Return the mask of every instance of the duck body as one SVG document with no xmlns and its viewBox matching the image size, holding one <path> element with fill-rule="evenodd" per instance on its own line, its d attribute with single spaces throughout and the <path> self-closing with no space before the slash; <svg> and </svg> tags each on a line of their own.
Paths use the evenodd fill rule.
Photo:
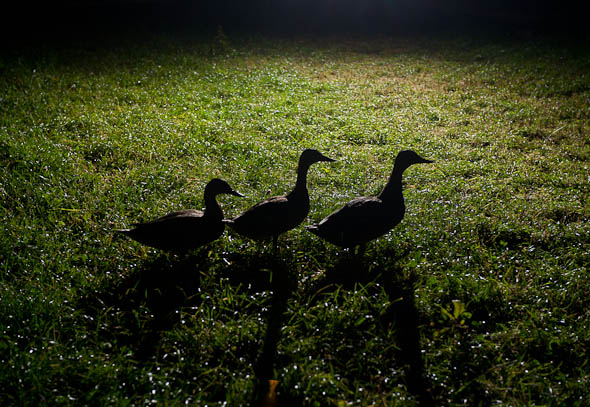
<svg viewBox="0 0 590 407">
<path fill-rule="evenodd" d="M 231 228 L 239 234 L 255 240 L 263 240 L 272 237 L 276 241 L 279 235 L 298 226 L 305 219 L 309 212 L 310 206 L 309 196 L 306 184 L 308 168 L 314 163 L 321 161 L 334 161 L 315 150 L 309 149 L 303 152 L 300 157 L 296 184 L 292 192 L 287 195 L 271 197 L 256 204 L 240 215 L 232 219 L 224 220 Z"/>
<path fill-rule="evenodd" d="M 134 240 L 147 246 L 170 251 L 185 251 L 199 247 L 219 238 L 225 229 L 221 219 L 215 216 L 206 216 L 205 212 L 193 209 L 187 209 L 171 213 L 149 222 L 134 224 L 134 229 L 125 229 L 119 231 Z"/>
<path fill-rule="evenodd" d="M 422 158 L 412 151 L 407 150 L 399 153 L 396 159 L 393 171 L 387 184 L 380 195 L 356 198 L 346 204 L 340 209 L 332 213 L 317 224 L 305 227 L 307 230 L 335 245 L 347 248 L 364 244 L 385 234 L 401 222 L 405 213 L 405 204 L 402 189 L 402 174 L 409 166 L 419 163 L 428 163 L 433 162 Z"/>
<path fill-rule="evenodd" d="M 206 186 L 204 195 L 205 201 L 205 211 L 190 209 L 173 212 L 149 222 L 135 224 L 133 229 L 123 229 L 118 231 L 147 246 L 169 251 L 182 252 L 197 248 L 219 238 L 225 229 L 222 210 L 216 200 L 217 195 L 221 194 L 242 195 L 232 189 L 225 181 L 218 179 L 213 179 Z"/>
<path fill-rule="evenodd" d="M 249 209 L 241 215 L 231 220 L 227 221 L 228 225 L 239 234 L 254 240 L 262 240 L 282 234 L 294 228 L 304 221 L 309 211 L 309 197 L 305 199 L 294 200 L 285 196 L 275 196 L 260 202 Z"/>
<path fill-rule="evenodd" d="M 335 245 L 342 247 L 354 247 L 380 237 L 395 227 L 403 218 L 405 211 L 405 206 L 403 200 L 393 207 L 384 203 L 379 197 L 373 196 L 357 198 L 347 203 L 341 208 L 322 220 L 318 224 L 306 227 L 307 230 Z"/>
</svg>

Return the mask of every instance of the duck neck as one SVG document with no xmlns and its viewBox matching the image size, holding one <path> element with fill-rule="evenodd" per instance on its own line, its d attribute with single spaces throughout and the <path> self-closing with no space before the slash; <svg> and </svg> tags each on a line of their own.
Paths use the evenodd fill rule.
<svg viewBox="0 0 590 407">
<path fill-rule="evenodd" d="M 308 195 L 307 190 L 307 176 L 308 170 L 310 165 L 300 162 L 298 167 L 297 178 L 295 186 L 291 193 L 288 194 L 288 198 L 299 195 L 303 194 L 304 195 Z"/>
<path fill-rule="evenodd" d="M 217 194 L 210 193 L 206 193 L 204 198 L 205 202 L 205 208 L 204 215 L 208 217 L 223 218 L 223 214 L 221 208 L 216 199 Z"/>
<path fill-rule="evenodd" d="M 394 168 L 386 185 L 381 193 L 378 197 L 384 201 L 397 201 L 401 200 L 403 203 L 402 184 L 402 175 L 405 169 L 398 165 L 394 165 Z"/>
</svg>

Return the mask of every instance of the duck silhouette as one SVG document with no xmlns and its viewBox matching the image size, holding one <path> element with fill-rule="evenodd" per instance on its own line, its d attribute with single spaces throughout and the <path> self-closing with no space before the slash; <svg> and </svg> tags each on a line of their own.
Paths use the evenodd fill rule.
<svg viewBox="0 0 590 407">
<path fill-rule="evenodd" d="M 385 234 L 402 221 L 405 211 L 404 197 L 402 191 L 402 173 L 413 164 L 433 162 L 421 157 L 412 150 L 404 150 L 397 155 L 392 173 L 382 192 L 377 196 L 359 197 L 347 203 L 340 209 L 334 212 L 316 224 L 305 226 L 307 230 L 335 245 L 346 248 L 362 245 Z"/>
<path fill-rule="evenodd" d="M 126 235 L 142 244 L 159 249 L 176 252 L 183 252 L 197 248 L 219 238 L 224 230 L 223 213 L 216 199 L 217 195 L 224 194 L 229 194 L 242 197 L 243 195 L 233 190 L 226 181 L 215 178 L 206 185 L 204 193 L 205 212 L 193 209 L 187 209 L 171 213 L 149 222 L 135 224 L 133 229 L 121 229 L 117 231 Z"/>
<path fill-rule="evenodd" d="M 288 195 L 276 196 L 263 200 L 233 219 L 223 220 L 228 226 L 239 234 L 255 240 L 262 240 L 273 237 L 273 247 L 276 247 L 279 235 L 299 225 L 308 215 L 310 207 L 309 194 L 307 188 L 307 174 L 310 166 L 318 161 L 331 162 L 335 160 L 325 156 L 315 149 L 306 149 L 300 156 L 297 173 L 297 180 L 294 188 Z"/>
</svg>

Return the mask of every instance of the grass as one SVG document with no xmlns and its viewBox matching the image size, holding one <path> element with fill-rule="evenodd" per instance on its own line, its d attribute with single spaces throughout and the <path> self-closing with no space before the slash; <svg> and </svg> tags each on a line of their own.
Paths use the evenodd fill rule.
<svg viewBox="0 0 590 407">
<path fill-rule="evenodd" d="M 149 45 L 126 44 L 110 48 L 68 48 L 0 57 L 0 364 L 0 405 L 247 405 L 262 397 L 267 379 L 277 379 L 280 405 L 332 406 L 359 405 L 587 405 L 590 401 L 590 300 L 590 226 L 590 54 L 588 47 L 536 41 L 517 42 L 458 39 L 247 39 L 226 37 L 221 40 L 158 40 Z M 320 219 L 354 196 L 378 193 L 386 181 L 398 150 L 413 149 L 436 164 L 411 167 L 404 175 L 407 215 L 394 231 L 370 244 L 362 262 L 299 228 L 281 237 L 278 255 L 232 233 L 184 258 L 172 257 L 113 234 L 113 230 L 181 208 L 202 206 L 202 190 L 209 178 L 222 177 L 247 198 L 220 197 L 225 215 L 232 216 L 268 195 L 288 192 L 294 183 L 297 155 L 310 146 L 338 161 L 313 165 L 308 179 L 312 202 L 308 223 Z"/>
</svg>

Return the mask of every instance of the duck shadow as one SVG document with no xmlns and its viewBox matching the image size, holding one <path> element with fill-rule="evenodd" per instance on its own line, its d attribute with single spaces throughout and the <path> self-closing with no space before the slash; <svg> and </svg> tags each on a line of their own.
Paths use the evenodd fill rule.
<svg viewBox="0 0 590 407">
<path fill-rule="evenodd" d="M 390 269 L 392 264 L 397 264 L 404 260 L 410 252 L 409 248 L 403 251 L 396 253 L 389 251 L 382 251 L 378 253 L 368 252 L 362 252 L 359 254 L 352 252 L 348 252 L 344 254 L 332 265 L 325 270 L 324 276 L 313 283 L 306 289 L 313 299 L 309 305 L 313 305 L 318 299 L 320 294 L 328 294 L 338 289 L 343 289 L 348 290 L 353 289 L 357 285 L 367 285 L 371 283 L 381 284 L 384 282 L 383 275 L 392 274 L 384 271 Z"/>
<path fill-rule="evenodd" d="M 270 390 L 275 368 L 277 361 L 277 349 L 281 336 L 281 331 L 287 320 L 288 303 L 299 286 L 292 268 L 280 256 L 266 253 L 252 255 L 238 253 L 231 256 L 227 259 L 228 266 L 221 273 L 222 278 L 227 278 L 230 283 L 252 292 L 271 291 L 271 297 L 266 320 L 266 330 L 261 349 L 253 363 L 253 367 L 255 378 L 255 390 L 250 406 L 273 405 L 268 394 L 275 392 Z"/>
<path fill-rule="evenodd" d="M 294 289 L 291 285 L 296 284 L 290 276 L 290 267 L 281 257 L 270 253 L 232 253 L 224 258 L 226 265 L 220 272 L 219 277 L 227 279 L 230 284 L 239 287 L 247 292 L 277 291 L 290 291 Z"/>
<path fill-rule="evenodd" d="M 141 264 L 131 273 L 118 281 L 109 283 L 99 292 L 79 299 L 87 314 L 95 319 L 108 318 L 102 329 L 104 338 L 117 346 L 129 347 L 137 360 L 146 360 L 156 357 L 162 333 L 173 328 L 180 320 L 180 309 L 198 306 L 201 300 L 201 278 L 208 275 L 211 264 L 206 252 L 202 251 L 183 257 L 160 255 Z M 419 314 L 414 301 L 417 278 L 413 272 L 404 274 L 401 267 L 392 266 L 395 262 L 399 263 L 407 253 L 396 255 L 394 260 L 380 262 L 374 259 L 343 257 L 325 272 L 325 277 L 312 287 L 313 291 L 307 293 L 312 302 L 340 287 L 345 289 L 352 288 L 357 284 L 370 285 L 376 289 L 383 289 L 389 298 L 389 307 L 377 317 L 384 328 L 393 330 L 399 348 L 392 356 L 405 370 L 407 388 L 423 406 L 433 405 L 431 395 L 431 383 L 426 379 L 420 344 L 419 325 Z M 252 363 L 255 376 L 255 389 L 251 406 L 269 405 L 267 399 L 277 361 L 277 347 L 281 337 L 281 332 L 288 319 L 288 303 L 298 289 L 295 268 L 278 255 L 254 253 L 234 253 L 222 258 L 225 266 L 220 268 L 218 278 L 226 278 L 229 283 L 247 292 L 269 291 L 271 296 L 266 319 L 266 329 L 262 346 Z"/>
<path fill-rule="evenodd" d="M 268 399 L 269 392 L 271 392 L 271 379 L 273 379 L 274 370 L 277 360 L 277 348 L 281 335 L 281 331 L 287 320 L 287 314 L 288 302 L 297 288 L 297 282 L 291 277 L 291 273 L 285 273 L 277 272 L 275 277 L 272 282 L 272 297 L 266 324 L 266 331 L 262 348 L 253 366 L 256 379 L 256 390 L 251 406 L 268 405 L 272 405 Z"/>
<path fill-rule="evenodd" d="M 180 309 L 198 305 L 200 298 L 201 273 L 207 269 L 207 260 L 204 252 L 178 257 L 164 254 L 144 262 L 131 273 L 122 279 L 108 284 L 99 292 L 79 300 L 89 315 L 106 317 L 108 321 L 102 330 L 102 334 L 119 346 L 126 346 L 134 351 L 134 357 L 139 360 L 145 360 L 155 356 L 162 332 L 170 329 L 179 321 Z"/>
<path fill-rule="evenodd" d="M 415 288 L 417 284 L 417 276 L 413 270 L 405 278 L 401 269 L 393 269 L 380 274 L 381 283 L 389 299 L 389 306 L 379 317 L 380 324 L 394 330 L 394 335 L 398 348 L 393 357 L 403 366 L 405 373 L 405 381 L 408 391 L 415 396 L 420 406 L 434 406 L 432 395 L 432 385 L 426 377 L 420 342 L 420 316 L 415 303 Z"/>
<path fill-rule="evenodd" d="M 330 268 L 326 270 L 325 277 L 314 284 L 309 295 L 312 299 L 309 306 L 338 289 L 352 290 L 357 285 L 364 285 L 368 291 L 375 290 L 383 290 L 387 296 L 390 305 L 384 310 L 375 308 L 376 319 L 383 329 L 392 330 L 397 346 L 391 357 L 405 370 L 405 383 L 409 392 L 415 396 L 420 406 L 431 406 L 435 404 L 432 397 L 433 391 L 432 384 L 426 377 L 420 342 L 420 316 L 415 303 L 415 292 L 418 281 L 417 272 L 404 270 L 403 263 L 409 254 L 409 250 L 397 254 L 389 253 L 382 253 L 382 259 L 371 258 L 367 256 L 345 256 Z"/>
</svg>

